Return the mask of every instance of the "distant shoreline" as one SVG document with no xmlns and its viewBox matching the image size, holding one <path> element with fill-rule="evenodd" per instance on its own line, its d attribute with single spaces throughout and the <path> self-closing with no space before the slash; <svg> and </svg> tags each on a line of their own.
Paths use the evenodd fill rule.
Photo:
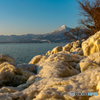
<svg viewBox="0 0 100 100">
<path fill-rule="evenodd" d="M 0 44 L 8 44 L 12 43 L 10 44 L 14 43 L 12 44 L 18 44 L 27 43 L 31 44 L 29 43 L 50 43 L 48 42 L 0 42 Z M 69 43 L 67 42 L 49 42 L 52 43 Z"/>
</svg>

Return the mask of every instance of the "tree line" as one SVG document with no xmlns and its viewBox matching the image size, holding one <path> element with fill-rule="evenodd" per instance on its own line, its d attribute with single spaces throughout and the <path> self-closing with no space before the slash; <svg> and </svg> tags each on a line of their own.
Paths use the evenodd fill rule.
<svg viewBox="0 0 100 100">
<path fill-rule="evenodd" d="M 67 40 L 70 41 L 81 40 L 82 38 L 86 39 L 90 36 L 94 34 L 98 31 L 100 30 L 100 0 L 85 0 L 79 1 L 81 0 L 75 0 L 78 2 L 79 6 L 79 8 L 78 8 L 80 12 L 79 11 L 79 15 L 82 17 L 78 20 L 79 26 L 77 27 L 72 29 L 71 28 L 69 32 L 65 32 L 64 34 Z"/>
</svg>

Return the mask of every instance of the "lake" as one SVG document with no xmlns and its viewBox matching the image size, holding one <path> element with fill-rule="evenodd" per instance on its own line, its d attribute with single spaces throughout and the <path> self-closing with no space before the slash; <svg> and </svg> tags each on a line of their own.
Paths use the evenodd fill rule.
<svg viewBox="0 0 100 100">
<path fill-rule="evenodd" d="M 63 46 L 67 44 L 68 43 L 7 43 L 3 44 L 0 44 L 0 54 L 6 54 L 12 56 L 15 60 L 16 64 L 29 63 L 29 62 L 33 57 L 37 55 L 41 55 L 46 54 L 46 52 L 53 49 L 54 47 L 59 46 Z"/>
</svg>

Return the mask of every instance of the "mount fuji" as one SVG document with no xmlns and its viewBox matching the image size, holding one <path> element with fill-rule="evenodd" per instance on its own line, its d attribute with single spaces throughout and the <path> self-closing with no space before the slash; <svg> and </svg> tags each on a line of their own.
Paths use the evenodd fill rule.
<svg viewBox="0 0 100 100">
<path fill-rule="evenodd" d="M 49 33 L 45 34 L 39 38 L 37 39 L 42 39 L 51 41 L 52 42 L 66 42 L 66 39 L 64 35 L 64 32 L 68 31 L 72 28 L 67 27 L 64 25 L 59 28 Z"/>
<path fill-rule="evenodd" d="M 72 28 L 67 27 L 64 25 L 61 26 L 61 27 L 49 33 L 50 34 L 59 34 L 70 30 Z"/>
<path fill-rule="evenodd" d="M 7 36 L 3 35 L 0 35 L 0 43 L 39 43 L 50 42 L 48 43 L 55 42 L 67 42 L 65 36 L 64 37 L 64 32 L 68 31 L 72 28 L 67 27 L 64 25 L 62 25 L 62 26 L 55 30 L 49 33 L 43 34 L 38 35 L 34 34 L 18 35 L 12 35 L 8 36 L 7 34 Z"/>
</svg>

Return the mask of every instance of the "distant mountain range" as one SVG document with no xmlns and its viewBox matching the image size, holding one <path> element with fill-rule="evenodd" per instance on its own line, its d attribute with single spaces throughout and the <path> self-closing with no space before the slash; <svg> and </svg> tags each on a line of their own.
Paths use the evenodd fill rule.
<svg viewBox="0 0 100 100">
<path fill-rule="evenodd" d="M 19 35 L 9 35 L 11 36 L 0 35 L 0 43 L 39 43 L 50 42 L 48 43 L 55 42 L 67 42 L 65 36 L 63 35 L 64 33 L 65 32 L 70 30 L 72 28 L 67 27 L 64 25 L 59 28 L 49 33 L 45 34 L 37 35 L 33 34 Z"/>
</svg>

